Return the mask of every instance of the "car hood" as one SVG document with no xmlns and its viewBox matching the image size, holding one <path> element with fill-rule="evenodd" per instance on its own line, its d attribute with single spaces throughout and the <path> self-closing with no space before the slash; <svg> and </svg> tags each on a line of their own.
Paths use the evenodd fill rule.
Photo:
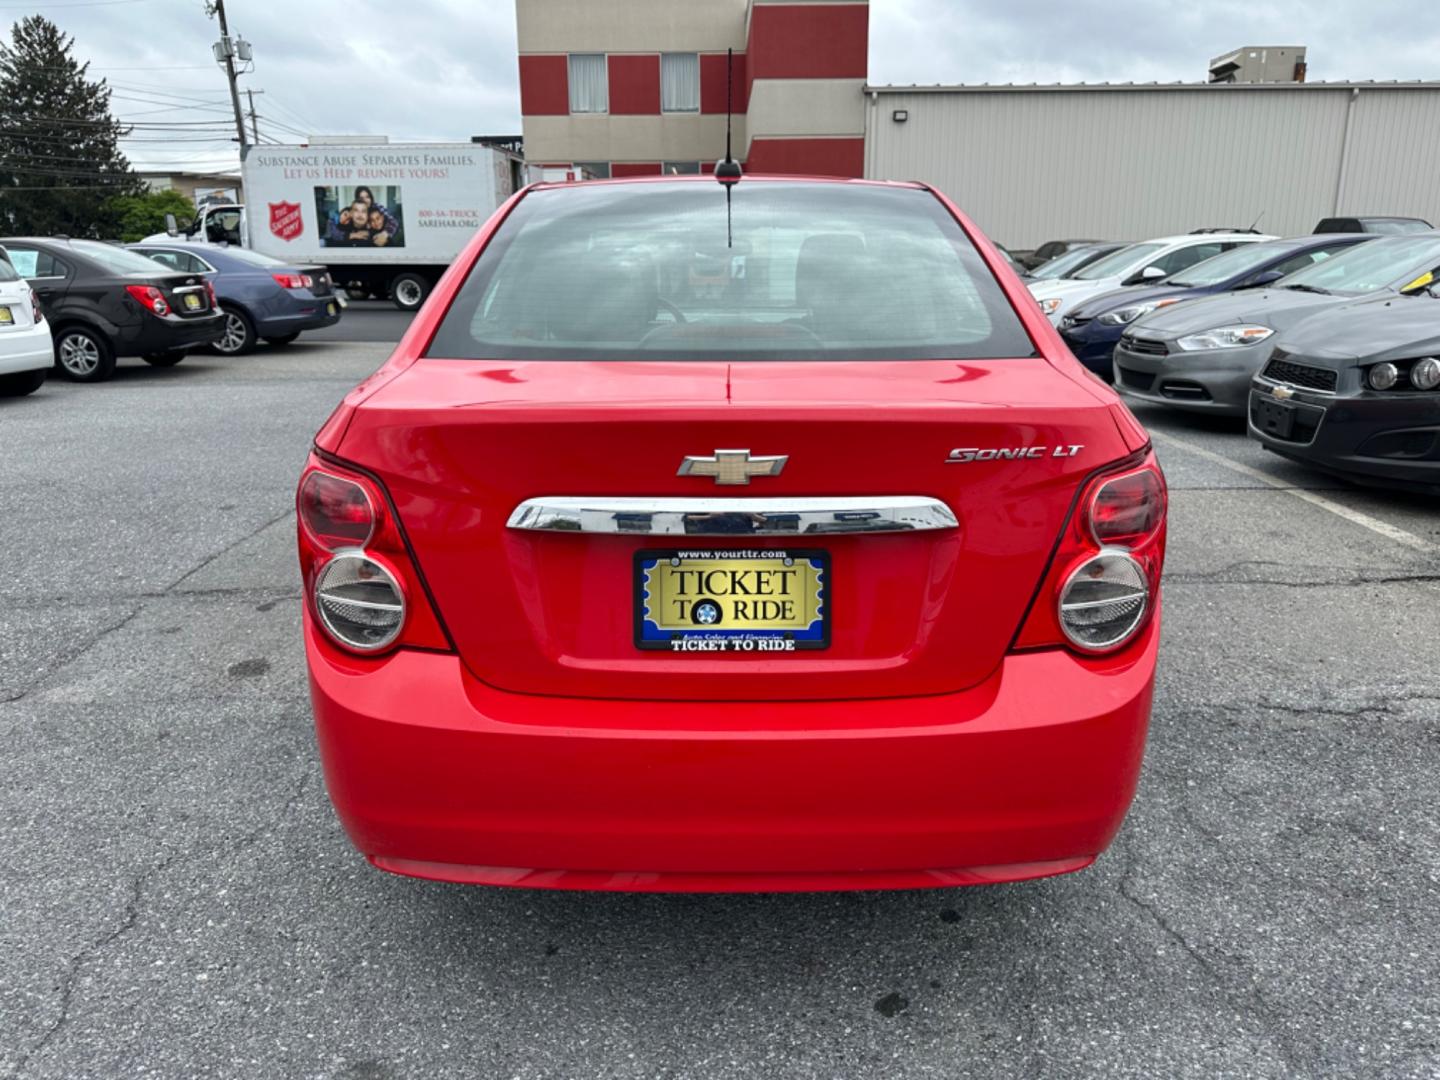
<svg viewBox="0 0 1440 1080">
<path fill-rule="evenodd" d="M 1111 291 L 1118 285 L 1120 279 L 1112 278 L 1092 280 L 1066 279 L 1046 279 L 1028 284 L 1031 293 L 1038 300 L 1059 297 L 1064 298 L 1079 295 L 1090 295 L 1100 291 Z"/>
<path fill-rule="evenodd" d="M 1367 363 L 1440 354 L 1440 301 L 1425 297 L 1390 297 L 1351 304 L 1319 313 L 1277 338 L 1276 347 L 1298 357 L 1341 362 L 1363 360 Z"/>
<path fill-rule="evenodd" d="M 1126 287 L 1109 291 L 1085 301 L 1074 309 L 1072 314 L 1078 318 L 1092 318 L 1111 311 L 1141 303 L 1166 299 L 1188 300 L 1210 294 L 1206 290 L 1198 288 L 1167 288 L 1162 285 Z"/>
<path fill-rule="evenodd" d="M 1357 302 L 1355 297 L 1321 294 L 1285 289 L 1268 289 L 1231 292 L 1202 298 L 1163 309 L 1144 317 L 1134 325 L 1148 337 L 1170 339 L 1224 326 L 1257 324 L 1283 330 L 1321 309 L 1331 306 Z"/>
</svg>

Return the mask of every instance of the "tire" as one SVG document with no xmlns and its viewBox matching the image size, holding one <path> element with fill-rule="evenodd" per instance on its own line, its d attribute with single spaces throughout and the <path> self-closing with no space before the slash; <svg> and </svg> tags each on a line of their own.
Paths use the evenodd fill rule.
<svg viewBox="0 0 1440 1080">
<path fill-rule="evenodd" d="M 287 346 L 296 340 L 299 336 L 299 332 L 295 332 L 279 336 L 271 336 L 263 338 L 266 343 L 273 347 L 283 347 Z"/>
<path fill-rule="evenodd" d="M 396 276 L 391 283 L 391 298 L 397 308 L 402 311 L 412 312 L 418 310 L 428 295 L 430 288 L 429 282 L 420 275 L 412 273 L 403 273 Z"/>
<path fill-rule="evenodd" d="M 69 325 L 54 332 L 55 365 L 61 377 L 73 382 L 92 383 L 104 381 L 112 377 L 115 367 L 115 356 L 109 341 L 97 331 L 82 325 Z"/>
<path fill-rule="evenodd" d="M 230 357 L 247 355 L 255 350 L 257 343 L 257 336 L 253 321 L 243 309 L 229 304 L 222 304 L 222 311 L 225 316 L 225 325 L 222 337 L 211 343 L 210 348 L 220 355 Z"/>
<path fill-rule="evenodd" d="M 25 396 L 39 389 L 48 375 L 49 369 L 41 368 L 0 376 L 0 397 L 18 397 Z"/>
<path fill-rule="evenodd" d="M 167 352 L 146 354 L 142 357 L 145 362 L 151 366 L 163 368 L 173 367 L 185 359 L 187 352 L 183 350 L 176 350 Z"/>
</svg>

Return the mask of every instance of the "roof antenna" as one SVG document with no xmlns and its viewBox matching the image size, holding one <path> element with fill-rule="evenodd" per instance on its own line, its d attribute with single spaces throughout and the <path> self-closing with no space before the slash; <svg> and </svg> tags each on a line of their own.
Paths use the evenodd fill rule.
<svg viewBox="0 0 1440 1080">
<path fill-rule="evenodd" d="M 1256 233 L 1258 225 L 1265 215 L 1266 211 L 1262 210 L 1246 231 L 1252 233 Z"/>
<path fill-rule="evenodd" d="M 714 177 L 725 187 L 727 212 L 727 247 L 733 247 L 733 235 L 731 221 L 731 194 L 733 186 L 741 179 L 742 171 L 739 163 L 733 159 L 731 140 L 731 128 L 733 105 L 733 49 L 727 49 L 727 109 L 726 154 L 725 159 L 717 164 Z"/>
</svg>

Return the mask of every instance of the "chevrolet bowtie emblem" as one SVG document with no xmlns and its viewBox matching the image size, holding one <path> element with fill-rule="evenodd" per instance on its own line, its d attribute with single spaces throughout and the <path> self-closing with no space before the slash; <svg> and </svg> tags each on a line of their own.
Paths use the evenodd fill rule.
<svg viewBox="0 0 1440 1080">
<path fill-rule="evenodd" d="M 1294 396 L 1294 389 L 1285 385 L 1277 385 L 1272 388 L 1272 394 L 1275 399 L 1286 400 Z"/>
<path fill-rule="evenodd" d="M 712 457 L 685 456 L 676 475 L 712 477 L 717 485 L 749 485 L 751 477 L 780 475 L 789 456 L 751 456 L 749 449 L 717 450 Z"/>
</svg>

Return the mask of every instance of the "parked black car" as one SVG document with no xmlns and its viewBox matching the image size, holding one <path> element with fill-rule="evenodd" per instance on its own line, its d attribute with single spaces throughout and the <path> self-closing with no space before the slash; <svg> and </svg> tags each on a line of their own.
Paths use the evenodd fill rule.
<svg viewBox="0 0 1440 1080">
<path fill-rule="evenodd" d="M 1325 472 L 1358 482 L 1440 494 L 1440 284 L 1415 294 L 1354 304 L 1316 314 L 1280 336 L 1270 357 L 1252 383 L 1249 405 L 1249 434 L 1272 451 Z"/>
<path fill-rule="evenodd" d="M 171 366 L 182 360 L 188 349 L 215 341 L 223 334 L 225 320 L 218 310 L 214 292 L 202 275 L 170 273 L 146 257 L 97 241 L 56 238 L 0 238 L 16 270 L 29 281 L 52 328 L 57 370 L 62 377 L 81 382 L 99 382 L 112 376 L 117 356 L 141 356 L 154 366 Z"/>
<path fill-rule="evenodd" d="M 1077 247 L 1103 242 L 1098 240 L 1054 240 L 1044 243 L 1032 251 L 1016 255 L 1019 262 L 1028 269 L 1033 269 Z"/>
<path fill-rule="evenodd" d="M 1314 229 L 1314 233 L 1340 233 L 1361 232 L 1385 235 L 1392 235 L 1430 230 L 1432 226 L 1428 221 L 1415 217 L 1393 216 L 1367 216 L 1363 217 L 1335 217 L 1322 219 Z"/>
</svg>

